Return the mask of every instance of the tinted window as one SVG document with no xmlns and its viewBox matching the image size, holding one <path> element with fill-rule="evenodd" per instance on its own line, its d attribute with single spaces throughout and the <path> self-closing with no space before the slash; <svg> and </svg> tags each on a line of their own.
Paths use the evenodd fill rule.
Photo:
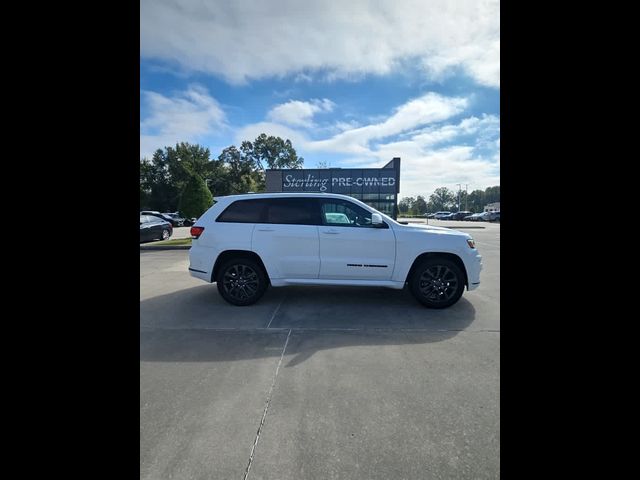
<svg viewBox="0 0 640 480">
<path fill-rule="evenodd" d="M 318 225 L 320 223 L 317 208 L 318 208 L 316 200 L 311 198 L 275 198 L 266 200 L 267 207 L 265 223 L 278 224 Z"/>
<path fill-rule="evenodd" d="M 363 208 L 350 202 L 341 200 L 323 200 L 322 205 L 322 222 L 326 225 L 360 227 L 372 227 L 371 218 L 371 213 Z"/>
<path fill-rule="evenodd" d="M 218 222 L 247 223 L 261 223 L 261 220 L 265 204 L 265 200 L 259 199 L 254 200 L 240 200 L 233 203 L 225 209 L 221 215 L 217 219 Z"/>
</svg>

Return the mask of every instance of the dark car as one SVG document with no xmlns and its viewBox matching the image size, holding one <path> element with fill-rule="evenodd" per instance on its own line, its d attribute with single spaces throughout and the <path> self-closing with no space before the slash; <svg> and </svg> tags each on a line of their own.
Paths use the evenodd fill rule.
<svg viewBox="0 0 640 480">
<path fill-rule="evenodd" d="M 450 220 L 463 220 L 466 218 L 465 217 L 469 216 L 473 213 L 469 211 L 460 211 L 451 214 L 445 219 Z"/>
<path fill-rule="evenodd" d="M 148 215 L 160 218 L 170 223 L 174 227 L 182 226 L 179 221 L 182 220 L 182 224 L 184 221 L 184 219 L 180 219 L 173 218 L 170 214 L 166 213 L 161 213 L 157 211 L 141 211 L 139 215 Z"/>
<path fill-rule="evenodd" d="M 151 215 L 140 215 L 140 243 L 157 240 L 167 240 L 173 234 L 173 228 L 170 222 L 158 217 Z"/>
<path fill-rule="evenodd" d="M 172 221 L 172 225 L 175 227 L 190 226 L 185 224 L 187 220 L 178 213 L 180 212 L 174 212 L 172 213 L 166 212 L 162 214 L 165 218 L 169 217 Z"/>
</svg>

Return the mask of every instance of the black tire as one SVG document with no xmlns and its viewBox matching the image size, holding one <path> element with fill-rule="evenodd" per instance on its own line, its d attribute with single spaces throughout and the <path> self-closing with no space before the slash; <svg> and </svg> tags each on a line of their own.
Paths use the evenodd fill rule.
<svg viewBox="0 0 640 480">
<path fill-rule="evenodd" d="M 465 287 L 465 278 L 463 273 L 457 264 L 445 258 L 434 257 L 422 261 L 414 270 L 409 281 L 409 285 L 411 292 L 417 300 L 427 307 L 437 309 L 446 308 L 456 303 L 461 297 Z"/>
<path fill-rule="evenodd" d="M 165 228 L 165 229 L 162 230 L 160 240 L 166 240 L 170 238 L 171 234 L 170 230 Z"/>
<path fill-rule="evenodd" d="M 258 301 L 264 294 L 268 285 L 268 279 L 262 267 L 256 262 L 248 258 L 238 258 L 227 261 L 219 268 L 216 280 L 219 293 L 227 302 L 237 306 L 245 306 L 250 305 Z"/>
</svg>

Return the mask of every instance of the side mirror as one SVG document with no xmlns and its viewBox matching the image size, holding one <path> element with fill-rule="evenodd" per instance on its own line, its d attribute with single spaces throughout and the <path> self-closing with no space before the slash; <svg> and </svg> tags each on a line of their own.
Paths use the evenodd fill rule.
<svg viewBox="0 0 640 480">
<path fill-rule="evenodd" d="M 384 226 L 384 224 L 381 215 L 377 213 L 372 213 L 371 221 L 372 225 L 376 227 L 380 227 Z"/>
</svg>

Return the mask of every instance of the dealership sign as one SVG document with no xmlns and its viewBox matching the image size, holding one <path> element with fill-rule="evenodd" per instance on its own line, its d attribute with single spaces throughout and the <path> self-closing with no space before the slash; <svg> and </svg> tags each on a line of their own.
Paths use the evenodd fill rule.
<svg viewBox="0 0 640 480">
<path fill-rule="evenodd" d="M 399 185 L 399 173 L 397 169 L 393 168 L 365 169 L 345 169 L 334 168 L 330 169 L 309 169 L 267 170 L 267 191 L 298 192 L 321 192 L 351 194 L 355 193 L 390 194 L 397 193 Z"/>
<path fill-rule="evenodd" d="M 362 176 L 354 178 L 350 176 L 346 177 L 342 176 L 329 178 L 320 178 L 316 177 L 311 174 L 307 174 L 306 178 L 295 178 L 293 174 L 287 174 L 284 179 L 283 186 L 283 190 L 289 190 L 293 188 L 316 188 L 322 192 L 327 191 L 329 183 L 332 187 L 371 186 L 385 186 L 383 187 L 395 186 L 396 179 L 392 176 L 376 177 L 370 177 Z"/>
</svg>

